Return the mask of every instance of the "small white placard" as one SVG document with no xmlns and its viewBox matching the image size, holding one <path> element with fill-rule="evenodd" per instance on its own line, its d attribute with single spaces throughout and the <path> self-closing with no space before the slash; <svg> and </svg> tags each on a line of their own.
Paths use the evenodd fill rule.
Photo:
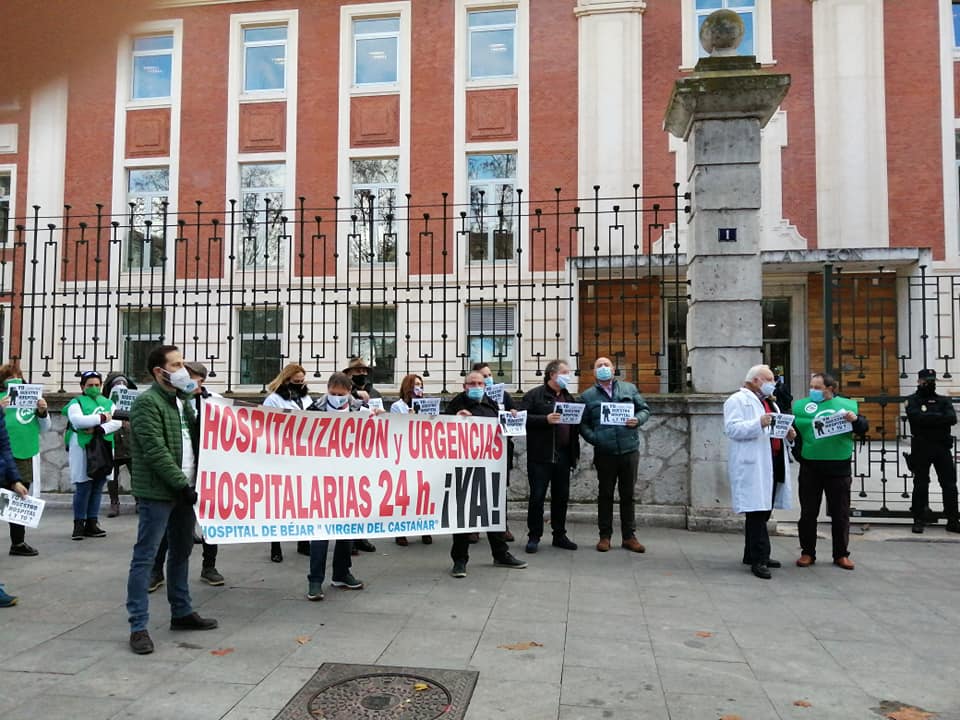
<svg viewBox="0 0 960 720">
<path fill-rule="evenodd" d="M 415 414 L 430 416 L 437 416 L 440 412 L 440 398 L 414 398 L 412 401 L 412 407 Z"/>
<path fill-rule="evenodd" d="M 845 411 L 831 415 L 816 417 L 813 421 L 813 430 L 815 439 L 819 439 L 852 432 L 852 424 L 844 418 Z"/>
<path fill-rule="evenodd" d="M 367 407 L 371 410 L 384 410 L 384 406 L 382 398 L 369 398 L 367 402 Z"/>
<path fill-rule="evenodd" d="M 10 407 L 21 409 L 36 409 L 39 400 L 42 396 L 43 392 L 43 385 L 37 384 L 13 384 L 8 387 L 8 396 L 10 400 Z"/>
<path fill-rule="evenodd" d="M 783 439 L 787 436 L 796 416 L 788 414 L 778 413 L 773 415 L 774 420 L 773 424 L 764 429 L 773 438 Z"/>
<path fill-rule="evenodd" d="M 560 424 L 580 424 L 585 406 L 583 403 L 576 403 L 558 402 L 555 406 L 555 412 L 560 413 L 561 417 Z"/>
<path fill-rule="evenodd" d="M 485 393 L 491 400 L 499 406 L 503 404 L 504 388 L 504 384 L 500 383 L 501 384 L 495 384 L 485 387 Z"/>
<path fill-rule="evenodd" d="M 628 420 L 634 416 L 634 407 L 632 403 L 601 403 L 601 425 L 625 426 Z"/>
<path fill-rule="evenodd" d="M 45 500 L 28 496 L 22 498 L 12 491 L 0 488 L 0 520 L 33 528 L 38 528 L 45 504 Z"/>
<path fill-rule="evenodd" d="M 527 411 L 518 411 L 515 415 L 508 411 L 501 411 L 499 414 L 499 422 L 504 435 L 509 436 L 526 436 L 526 431 Z"/>
<path fill-rule="evenodd" d="M 110 399 L 114 402 L 114 409 L 112 415 L 118 419 L 124 419 L 129 418 L 130 409 L 134 401 L 141 391 L 127 388 L 117 388 L 111 391 Z"/>
</svg>

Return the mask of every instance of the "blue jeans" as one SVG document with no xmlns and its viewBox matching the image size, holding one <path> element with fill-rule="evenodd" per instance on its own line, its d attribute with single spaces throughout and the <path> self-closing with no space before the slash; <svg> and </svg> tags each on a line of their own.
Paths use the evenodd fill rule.
<svg viewBox="0 0 960 720">
<path fill-rule="evenodd" d="M 74 484 L 73 504 L 74 520 L 98 519 L 103 490 L 107 477 L 107 476 L 91 479 L 86 482 Z"/>
<path fill-rule="evenodd" d="M 329 544 L 328 540 L 310 541 L 310 568 L 307 580 L 312 583 L 322 583 L 325 578 L 327 555 Z M 337 540 L 334 544 L 332 580 L 343 580 L 349 573 L 352 563 L 351 559 L 352 541 L 348 540 Z"/>
<path fill-rule="evenodd" d="M 139 501 L 137 541 L 133 549 L 127 587 L 127 611 L 132 632 L 146 630 L 149 619 L 149 607 L 148 584 L 155 557 L 162 538 L 166 535 L 169 548 L 167 558 L 167 596 L 171 609 L 171 618 L 187 616 L 193 611 L 188 584 L 188 565 L 193 546 L 194 508 L 181 500 L 175 502 L 140 499 Z"/>
</svg>

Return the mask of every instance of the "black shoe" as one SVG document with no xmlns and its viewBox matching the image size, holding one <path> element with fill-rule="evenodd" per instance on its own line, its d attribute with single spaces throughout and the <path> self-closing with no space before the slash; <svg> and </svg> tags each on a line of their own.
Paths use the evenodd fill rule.
<svg viewBox="0 0 960 720">
<path fill-rule="evenodd" d="M 946 532 L 956 533 L 960 533 L 960 521 L 954 520 L 952 521 L 948 521 L 945 528 Z"/>
<path fill-rule="evenodd" d="M 22 542 L 11 546 L 9 554 L 13 556 L 32 557 L 36 556 L 39 554 L 36 549 L 24 542 Z"/>
<path fill-rule="evenodd" d="M 195 611 L 187 615 L 176 618 L 171 618 L 170 630 L 211 630 L 218 627 L 218 622 L 216 619 L 200 617 Z"/>
<path fill-rule="evenodd" d="M 309 541 L 297 541 L 297 553 L 302 555 L 309 556 L 310 554 L 310 545 Z"/>
<path fill-rule="evenodd" d="M 462 578 L 467 576 L 466 563 L 465 561 L 456 561 L 453 565 L 451 572 L 451 576 L 455 578 Z"/>
<path fill-rule="evenodd" d="M 349 571 L 346 576 L 340 579 L 332 579 L 331 586 L 347 590 L 362 590 L 364 586 L 363 582 L 355 578 Z"/>
<path fill-rule="evenodd" d="M 354 547 L 358 550 L 363 552 L 367 552 L 371 553 L 376 551 L 376 547 L 367 539 L 362 539 L 354 541 Z"/>
<path fill-rule="evenodd" d="M 84 537 L 99 538 L 105 537 L 107 533 L 100 527 L 96 518 L 89 518 L 85 521 L 84 532 Z"/>
<path fill-rule="evenodd" d="M 271 551 L 270 560 L 275 563 L 283 563 L 283 555 L 282 550 L 279 549 Z"/>
<path fill-rule="evenodd" d="M 776 569 L 782 567 L 782 563 L 780 561 L 772 559 L 768 559 L 766 563 L 767 567 Z"/>
<path fill-rule="evenodd" d="M 759 578 L 764 579 L 771 579 L 772 575 L 768 567 L 765 563 L 756 563 L 751 566 L 751 570 L 754 575 Z"/>
<path fill-rule="evenodd" d="M 533 554 L 537 552 L 539 543 L 539 538 L 530 537 L 527 542 L 525 548 L 525 552 L 529 554 Z"/>
<path fill-rule="evenodd" d="M 132 651 L 136 654 L 141 655 L 149 654 L 154 652 L 154 645 L 152 640 L 146 630 L 131 632 L 129 642 Z"/>
<path fill-rule="evenodd" d="M 496 566 L 514 569 L 523 569 L 527 567 L 527 562 L 518 559 L 508 552 L 500 558 L 494 558 L 494 565 Z"/>
<path fill-rule="evenodd" d="M 164 577 L 162 573 L 156 573 L 151 575 L 148 585 L 148 593 L 152 593 L 161 587 L 164 583 Z"/>
<path fill-rule="evenodd" d="M 84 539 L 85 535 L 85 520 L 74 520 L 72 535 L 72 540 L 78 541 Z"/>
<path fill-rule="evenodd" d="M 572 541 L 565 535 L 558 535 L 553 537 L 552 545 L 557 548 L 574 551 L 578 549 L 577 544 Z"/>
<path fill-rule="evenodd" d="M 207 567 L 202 569 L 200 576 L 201 580 L 202 580 L 209 585 L 214 586 L 223 586 L 225 582 L 224 577 L 219 573 L 215 567 Z"/>
<path fill-rule="evenodd" d="M 924 531 L 924 523 L 921 521 L 914 521 L 911 529 L 912 533 L 917 534 L 922 534 Z"/>
</svg>

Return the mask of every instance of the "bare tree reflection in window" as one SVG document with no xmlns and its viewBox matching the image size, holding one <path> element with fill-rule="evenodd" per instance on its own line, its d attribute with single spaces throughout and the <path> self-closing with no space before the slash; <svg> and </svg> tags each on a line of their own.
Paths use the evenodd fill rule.
<svg viewBox="0 0 960 720">
<path fill-rule="evenodd" d="M 243 238 L 241 259 L 244 267 L 252 268 L 277 266 L 282 263 L 281 253 L 285 222 L 284 211 L 285 166 L 281 164 L 247 164 L 241 166 L 241 205 L 243 225 Z"/>
<path fill-rule="evenodd" d="M 353 201 L 351 215 L 353 223 L 349 237 L 349 260 L 351 264 L 390 263 L 397 262 L 397 235 L 396 231 L 398 167 L 398 158 L 379 159 L 356 159 L 351 161 L 351 178 L 353 190 Z"/>
</svg>

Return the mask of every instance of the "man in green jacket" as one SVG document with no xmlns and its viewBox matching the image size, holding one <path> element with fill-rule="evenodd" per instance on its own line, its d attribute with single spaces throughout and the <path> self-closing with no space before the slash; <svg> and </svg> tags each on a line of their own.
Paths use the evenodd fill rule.
<svg viewBox="0 0 960 720">
<path fill-rule="evenodd" d="M 595 361 L 594 371 L 597 382 L 582 394 L 581 399 L 585 406 L 580 428 L 582 437 L 594 447 L 594 465 L 597 471 L 599 484 L 598 511 L 599 541 L 595 548 L 602 553 L 610 550 L 613 527 L 613 502 L 615 490 L 619 489 L 622 548 L 642 554 L 646 549 L 635 537 L 634 489 L 639 463 L 639 427 L 646 422 L 650 415 L 649 407 L 635 386 L 629 382 L 614 380 L 613 364 L 609 358 L 601 357 Z M 614 424 L 615 405 L 629 405 L 632 411 L 622 425 Z"/>
<path fill-rule="evenodd" d="M 148 356 L 147 368 L 154 378 L 154 384 L 134 401 L 130 414 L 133 467 L 131 478 L 132 491 L 139 501 L 137 542 L 134 546 L 127 587 L 127 608 L 131 630 L 130 645 L 135 654 L 149 654 L 155 648 L 147 630 L 149 615 L 148 581 L 161 539 L 166 534 L 169 549 L 167 563 L 168 598 L 171 608 L 171 630 L 209 630 L 217 627 L 217 620 L 203 618 L 193 611 L 188 584 L 189 557 L 193 546 L 196 464 L 199 436 L 198 420 L 188 399 L 197 384 L 190 377 L 177 346 L 165 345 L 154 349 Z"/>
</svg>

